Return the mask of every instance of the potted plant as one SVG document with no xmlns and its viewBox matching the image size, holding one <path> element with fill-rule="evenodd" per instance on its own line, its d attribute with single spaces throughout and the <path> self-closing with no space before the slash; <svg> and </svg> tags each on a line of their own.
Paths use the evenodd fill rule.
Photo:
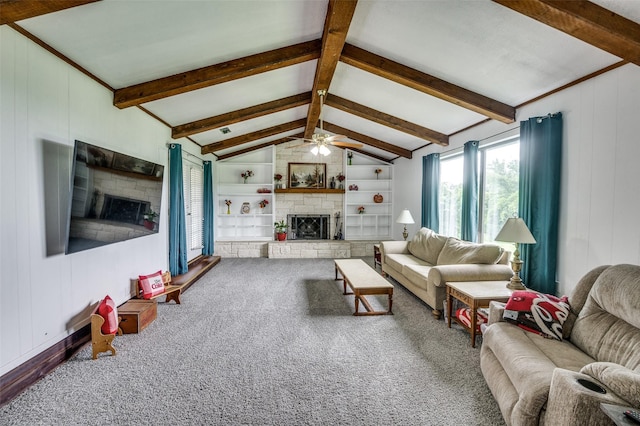
<svg viewBox="0 0 640 426">
<path fill-rule="evenodd" d="M 155 225 L 155 219 L 158 215 L 159 214 L 150 209 L 148 212 L 144 213 L 143 217 L 144 219 L 144 227 L 150 230 L 153 230 Z"/>
<path fill-rule="evenodd" d="M 286 240 L 287 231 L 288 225 L 286 224 L 284 219 L 274 223 L 274 226 L 278 241 L 282 241 Z"/>
</svg>

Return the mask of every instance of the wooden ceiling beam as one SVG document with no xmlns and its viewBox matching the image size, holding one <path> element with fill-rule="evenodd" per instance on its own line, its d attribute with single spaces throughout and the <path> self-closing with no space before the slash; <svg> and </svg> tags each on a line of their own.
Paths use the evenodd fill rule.
<svg viewBox="0 0 640 426">
<path fill-rule="evenodd" d="M 282 133 L 304 127 L 306 122 L 305 118 L 271 127 L 247 134 L 228 139 L 223 141 L 202 146 L 201 153 L 203 155 L 217 151 L 230 148 Z"/>
<path fill-rule="evenodd" d="M 324 124 L 325 130 L 329 131 L 336 134 L 340 134 L 346 136 L 351 139 L 371 146 L 394 154 L 408 159 L 412 159 L 412 153 L 410 150 L 373 138 L 369 136 L 355 132 L 333 124 L 325 122 Z"/>
<path fill-rule="evenodd" d="M 344 47 L 342 52 L 341 61 L 347 64 L 422 92 L 505 123 L 513 123 L 515 119 L 515 108 L 495 100 L 455 85 L 430 75 L 377 55 L 347 43 Z"/>
<path fill-rule="evenodd" d="M 333 107 L 368 120 L 434 143 L 444 146 L 449 146 L 449 137 L 445 134 L 438 132 L 376 110 L 340 97 L 333 95 L 328 95 L 325 101 L 325 105 Z"/>
<path fill-rule="evenodd" d="M 321 43 L 319 39 L 277 49 L 185 72 L 143 83 L 115 90 L 114 95 L 114 105 L 121 109 L 207 87 L 301 63 L 319 58 Z"/>
<path fill-rule="evenodd" d="M 0 25 L 7 24 L 54 12 L 95 2 L 100 0 L 0 0 Z"/>
<path fill-rule="evenodd" d="M 282 144 L 283 143 L 291 142 L 293 140 L 285 136 L 285 138 L 281 138 L 273 141 L 267 142 L 254 146 L 246 148 L 236 151 L 222 155 L 219 155 L 217 159 L 218 161 L 230 158 L 264 148 L 269 146 Z M 303 132 L 293 136 L 302 138 Z"/>
<path fill-rule="evenodd" d="M 328 90 L 340 57 L 342 49 L 345 43 L 349 27 L 357 4 L 357 0 L 329 0 L 327 10 L 321 44 L 321 53 L 317 64 L 312 91 L 312 98 L 307 117 L 307 121 L 304 132 L 305 138 L 310 138 L 315 131 L 316 125 L 319 119 L 321 110 L 320 99 L 318 92 L 320 90 Z"/>
<path fill-rule="evenodd" d="M 365 151 L 357 148 L 348 148 L 349 150 L 360 153 L 367 156 L 386 162 L 391 162 L 393 159 L 386 158 L 375 154 L 370 152 Z"/>
<path fill-rule="evenodd" d="M 594 3 L 583 0 L 562 1 L 554 0 L 495 0 L 493 1 L 552 27 L 632 63 L 640 66 L 640 24 L 636 23 Z"/>
<path fill-rule="evenodd" d="M 172 138 L 175 139 L 234 124 L 243 121 L 256 118 L 288 109 L 309 104 L 311 100 L 311 92 L 306 92 L 295 95 L 227 113 L 176 126 L 172 128 Z"/>
</svg>

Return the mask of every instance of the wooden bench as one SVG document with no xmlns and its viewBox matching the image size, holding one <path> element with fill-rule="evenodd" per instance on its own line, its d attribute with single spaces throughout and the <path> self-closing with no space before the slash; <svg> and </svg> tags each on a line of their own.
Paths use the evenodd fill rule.
<svg viewBox="0 0 640 426">
<path fill-rule="evenodd" d="M 105 321 L 103 317 L 97 313 L 93 313 L 91 316 L 91 327 L 92 349 L 92 357 L 95 361 L 99 353 L 104 352 L 111 351 L 112 356 L 116 356 L 116 349 L 111 345 L 115 337 L 115 334 L 103 334 L 101 328 Z M 121 331 L 119 330 L 118 334 L 121 335 Z"/>
<path fill-rule="evenodd" d="M 150 298 L 144 300 L 152 300 L 166 295 L 165 304 L 173 300 L 178 304 L 181 304 L 180 297 L 181 292 L 183 285 L 171 285 L 172 280 L 171 275 L 169 271 L 165 271 L 162 275 L 162 278 L 164 286 L 164 292 L 153 296 Z M 139 279 L 134 279 L 136 291 L 136 297 L 143 300 L 143 294 L 139 284 Z"/>
<path fill-rule="evenodd" d="M 342 279 L 344 287 L 344 295 L 354 294 L 355 311 L 353 315 L 357 316 L 362 315 L 383 315 L 387 314 L 392 315 L 392 305 L 393 285 L 365 263 L 362 259 L 335 259 L 335 279 L 340 280 L 338 273 L 342 274 Z M 387 311 L 375 311 L 366 298 L 365 295 L 384 295 L 388 295 L 388 307 Z M 365 306 L 367 312 L 359 312 L 359 301 Z M 351 288 L 352 292 L 347 292 L 347 285 Z"/>
</svg>

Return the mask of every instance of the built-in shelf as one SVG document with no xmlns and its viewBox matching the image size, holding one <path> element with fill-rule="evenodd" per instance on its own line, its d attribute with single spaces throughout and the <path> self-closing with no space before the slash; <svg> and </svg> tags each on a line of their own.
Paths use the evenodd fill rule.
<svg viewBox="0 0 640 426">
<path fill-rule="evenodd" d="M 321 188 L 288 188 L 284 189 L 274 189 L 275 193 L 331 193 L 342 194 L 346 191 L 343 189 Z"/>
<path fill-rule="evenodd" d="M 358 153 L 345 150 L 345 162 L 347 163 L 345 172 L 346 180 L 344 184 L 346 188 L 353 187 L 345 192 L 344 207 L 345 240 L 381 240 L 390 239 L 392 234 L 393 220 L 392 216 L 393 210 L 392 184 L 393 174 L 393 165 Z M 359 214 L 359 207 L 364 207 L 365 213 Z M 348 155 L 352 155 L 352 165 L 348 161 Z M 377 203 L 373 198 L 379 199 L 380 195 L 383 201 Z"/>
</svg>

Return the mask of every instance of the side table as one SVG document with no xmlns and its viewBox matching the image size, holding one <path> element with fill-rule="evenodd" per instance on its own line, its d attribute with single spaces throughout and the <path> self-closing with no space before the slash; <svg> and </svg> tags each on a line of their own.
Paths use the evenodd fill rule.
<svg viewBox="0 0 640 426">
<path fill-rule="evenodd" d="M 374 270 L 379 265 L 381 269 L 381 259 L 380 244 L 375 244 L 373 245 L 374 253 Z"/>
<path fill-rule="evenodd" d="M 477 329 L 477 313 L 478 309 L 488 307 L 491 301 L 507 302 L 513 292 L 507 288 L 508 281 L 471 281 L 469 282 L 447 282 L 447 301 L 448 327 L 451 328 L 453 298 L 455 298 L 470 308 L 470 314 L 471 326 L 467 328 L 456 316 L 455 321 L 470 332 L 471 336 L 471 346 L 475 348 L 475 344 Z"/>
</svg>

